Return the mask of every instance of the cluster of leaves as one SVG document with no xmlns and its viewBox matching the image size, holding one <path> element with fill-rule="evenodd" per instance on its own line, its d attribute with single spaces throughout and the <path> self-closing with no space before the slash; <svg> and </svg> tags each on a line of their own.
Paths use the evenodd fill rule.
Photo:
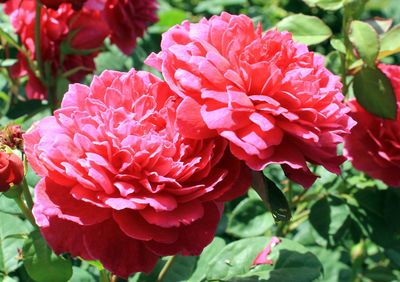
<svg viewBox="0 0 400 282">
<path fill-rule="evenodd" d="M 306 192 L 299 186 L 288 183 L 276 168 L 269 168 L 265 173 L 274 176 L 274 180 L 281 183 L 293 211 L 293 216 L 290 222 L 274 222 L 271 212 L 266 210 L 263 201 L 253 189 L 248 194 L 227 206 L 224 218 L 220 224 L 217 235 L 212 244 L 207 247 L 200 257 L 177 257 L 164 281 L 306 281 L 397 281 L 400 277 L 400 219 L 395 216 L 397 207 L 400 203 L 400 190 L 393 188 L 388 188 L 383 184 L 355 171 L 348 164 L 342 177 L 338 177 L 320 168 L 316 171 L 322 176 L 315 185 Z M 283 236 L 282 242 L 273 248 L 268 258 L 274 261 L 273 265 L 252 266 L 255 258 L 267 244 L 273 235 Z M 129 281 L 155 281 L 160 270 L 167 261 L 165 257 L 151 275 L 138 274 Z"/>
<path fill-rule="evenodd" d="M 338 177 L 320 168 L 314 168 L 321 177 L 313 187 L 307 190 L 287 181 L 279 168 L 271 166 L 263 173 L 271 179 L 267 184 L 266 197 L 261 197 L 254 190 L 227 205 L 215 239 L 204 251 L 200 257 L 176 257 L 162 281 L 315 281 L 391 281 L 400 280 L 400 220 L 395 214 L 400 203 L 400 190 L 389 187 L 356 171 L 348 163 L 344 166 L 342 175 Z M 296 40 L 308 45 L 313 50 L 325 56 L 328 68 L 342 77 L 345 93 L 356 97 L 360 104 L 373 114 L 387 118 L 395 118 L 396 106 L 393 90 L 387 78 L 376 66 L 379 59 L 389 63 L 399 63 L 400 37 L 400 7 L 396 0 L 379 1 L 375 0 L 251 0 L 162 0 L 160 4 L 159 15 L 160 21 L 151 27 L 130 57 L 125 55 L 108 43 L 96 59 L 97 73 L 109 69 L 125 71 L 133 67 L 155 72 L 142 63 L 149 53 L 158 51 L 162 32 L 186 19 L 193 21 L 225 11 L 236 14 L 243 13 L 262 23 L 264 29 L 275 26 L 280 30 L 288 30 L 292 32 Z M 34 229 L 24 220 L 17 207 L 11 199 L 0 196 L 0 280 L 5 281 L 96 281 L 101 275 L 102 266 L 95 262 L 85 262 L 65 256 L 59 257 L 54 254 Z M 45 102 L 25 99 L 23 82 L 11 79 L 8 67 L 14 63 L 19 46 L 6 17 L 0 11 L 0 35 L 1 39 L 0 58 L 7 52 L 7 60 L 0 60 L 0 125 L 12 122 L 22 125 L 26 129 L 36 120 L 50 114 Z M 275 263 L 253 266 L 253 261 L 269 242 L 272 236 L 283 238 L 268 257 Z M 130 278 L 129 282 L 155 281 L 169 258 L 163 258 L 151 274 L 139 273 Z M 27 180 L 32 189 L 39 179 L 29 170 Z M 64 93 L 68 85 L 60 84 L 59 93 Z"/>
</svg>

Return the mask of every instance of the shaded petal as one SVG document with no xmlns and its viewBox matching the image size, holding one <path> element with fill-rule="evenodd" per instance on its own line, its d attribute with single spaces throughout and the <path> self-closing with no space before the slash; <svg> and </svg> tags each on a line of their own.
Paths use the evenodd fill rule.
<svg viewBox="0 0 400 282">
<path fill-rule="evenodd" d="M 151 224 L 144 220 L 142 216 L 137 212 L 132 211 L 128 210 L 124 210 L 120 211 L 115 211 L 113 214 L 114 219 L 119 226 L 122 231 L 128 236 L 135 239 L 139 240 L 148 241 L 153 240 L 162 243 L 167 243 L 165 244 L 173 243 L 177 240 L 178 236 L 178 230 L 175 228 L 164 228 Z"/>
<path fill-rule="evenodd" d="M 101 261 L 105 268 L 109 270 L 116 275 L 125 278 L 135 272 L 150 272 L 154 267 L 158 259 L 158 256 L 148 250 L 142 242 L 129 237 L 122 232 L 116 223 L 112 219 L 99 224 L 93 225 L 85 228 L 83 241 L 86 248 L 91 257 Z"/>
</svg>

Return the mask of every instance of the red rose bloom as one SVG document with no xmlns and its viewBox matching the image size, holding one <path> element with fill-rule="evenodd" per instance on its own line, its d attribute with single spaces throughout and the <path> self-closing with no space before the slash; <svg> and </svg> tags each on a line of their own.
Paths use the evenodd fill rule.
<svg viewBox="0 0 400 282">
<path fill-rule="evenodd" d="M 0 192 L 4 192 L 8 190 L 11 184 L 17 185 L 23 180 L 24 174 L 24 169 L 22 161 L 17 155 L 4 152 L 0 151 Z"/>
<path fill-rule="evenodd" d="M 129 55 L 133 50 L 136 45 L 137 38 L 143 37 L 145 31 L 149 24 L 157 22 L 158 19 L 156 13 L 158 5 L 156 0 L 108 0 L 105 5 L 103 12 L 104 17 L 111 30 L 111 42 L 115 43 L 125 54 Z"/>
<path fill-rule="evenodd" d="M 92 10 L 100 11 L 104 20 L 108 25 L 110 29 L 110 34 L 111 42 L 117 45 L 121 51 L 128 55 L 132 52 L 136 45 L 137 39 L 143 36 L 146 29 L 149 24 L 154 23 L 158 20 L 156 13 L 158 6 L 157 1 L 153 0 L 88 0 L 85 4 L 85 8 Z"/>
<path fill-rule="evenodd" d="M 15 78 L 19 77 L 28 76 L 28 80 L 25 88 L 26 96 L 30 99 L 45 99 L 47 96 L 47 92 L 46 88 L 41 81 L 31 69 L 28 64 L 26 57 L 20 52 L 17 56 L 18 61 L 11 68 L 11 76 Z"/>
<path fill-rule="evenodd" d="M 119 276 L 126 277 L 133 272 L 151 271 L 159 256 L 178 254 L 187 255 L 198 255 L 212 240 L 223 209 L 223 202 L 243 194 L 249 186 L 250 174 L 246 166 L 230 154 L 225 140 L 221 138 L 198 140 L 183 138 L 176 129 L 175 118 L 178 99 L 164 82 L 149 73 L 132 71 L 128 73 L 106 71 L 94 79 L 90 87 L 78 84 L 72 85 L 64 97 L 61 108 L 35 125 L 33 129 L 24 135 L 25 151 L 32 167 L 42 178 L 35 188 L 35 205 L 33 211 L 35 218 L 50 246 L 58 253 L 67 252 L 83 258 L 100 260 L 105 267 Z"/>
<path fill-rule="evenodd" d="M 94 58 L 97 54 L 97 52 L 84 55 L 80 55 L 71 53 L 61 55 L 62 51 L 61 48 L 62 44 L 68 44 L 72 49 L 87 50 L 97 48 L 102 46 L 104 40 L 109 33 L 108 27 L 101 19 L 101 14 L 97 11 L 83 10 L 75 12 L 70 4 L 61 4 L 57 10 L 41 8 L 41 39 L 40 43 L 42 59 L 45 64 L 50 64 L 53 73 L 61 72 L 60 74 L 66 71 L 81 68 L 72 75 L 67 78 L 72 82 L 78 82 L 86 75 L 95 69 Z M 12 25 L 21 39 L 24 46 L 32 55 L 30 59 L 36 59 L 35 46 L 34 42 L 35 34 L 34 30 L 35 22 L 35 0 L 12 0 L 5 5 L 4 10 L 10 16 Z M 28 74 L 27 98 L 42 99 L 46 97 L 45 88 L 29 67 L 24 56 L 20 54 L 18 63 L 14 67 L 13 73 L 17 75 L 24 75 Z"/>
<path fill-rule="evenodd" d="M 369 113 L 360 106 L 355 99 L 348 102 L 352 111 L 351 116 L 357 121 L 357 125 L 351 130 L 351 135 L 347 136 L 345 140 L 344 153 L 350 160 L 355 168 L 366 173 L 373 178 L 380 179 L 388 185 L 400 187 L 400 176 L 398 172 L 400 171 L 400 66 L 390 65 L 379 65 L 379 67 L 391 81 L 397 100 L 398 111 L 396 120 L 388 120 L 377 117 Z"/>
<path fill-rule="evenodd" d="M 288 177 L 308 188 L 317 178 L 308 168 L 307 162 L 322 165 L 331 172 L 340 173 L 339 165 L 346 159 L 342 156 L 336 156 L 336 145 L 341 142 L 355 122 L 345 114 L 350 110 L 342 103 L 341 84 L 339 78 L 327 70 L 323 64 L 323 58 L 308 51 L 306 46 L 294 42 L 290 33 L 271 30 L 263 34 L 260 26 L 255 30 L 252 20 L 244 15 L 234 16 L 223 12 L 220 16 L 213 16 L 210 20 L 202 19 L 197 25 L 186 21 L 172 28 L 163 35 L 161 46 L 162 51 L 157 55 L 153 54 L 147 59 L 147 63 L 161 71 L 170 87 L 184 100 L 177 109 L 178 128 L 183 135 L 200 139 L 220 135 L 229 141 L 231 152 L 238 158 L 245 161 L 249 167 L 255 170 L 262 170 L 269 164 L 280 164 Z"/>
</svg>

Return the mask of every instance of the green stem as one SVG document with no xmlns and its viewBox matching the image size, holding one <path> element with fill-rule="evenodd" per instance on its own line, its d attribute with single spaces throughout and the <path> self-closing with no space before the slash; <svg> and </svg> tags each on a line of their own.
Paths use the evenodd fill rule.
<svg viewBox="0 0 400 282">
<path fill-rule="evenodd" d="M 40 42 L 41 34 L 40 30 L 41 16 L 41 7 L 42 5 L 39 0 L 36 0 L 35 17 L 34 37 L 35 51 L 35 57 L 38 64 L 38 67 L 41 80 L 43 81 L 44 79 L 43 72 L 44 74 L 41 52 L 41 40 Z"/>
<path fill-rule="evenodd" d="M 286 234 L 287 224 L 286 222 L 278 222 L 277 224 L 277 228 L 275 234 L 276 236 L 281 237 L 285 237 Z"/>
<path fill-rule="evenodd" d="M 27 183 L 26 179 L 25 177 L 22 184 L 23 186 L 23 195 L 27 204 L 28 207 L 31 211 L 33 207 L 33 201 L 32 196 L 30 192 L 29 187 Z"/>
<path fill-rule="evenodd" d="M 174 261 L 176 257 L 177 256 L 170 256 L 165 265 L 163 267 L 158 276 L 157 281 L 158 282 L 162 282 L 165 277 L 167 273 Z"/>
<path fill-rule="evenodd" d="M 353 49 L 352 45 L 348 36 L 352 19 L 351 13 L 350 15 L 349 12 L 349 8 L 346 3 L 343 6 L 343 11 L 342 30 L 342 34 L 344 42 L 346 54 L 340 54 L 341 64 L 342 69 L 341 70 L 341 79 L 343 84 L 343 88 L 342 93 L 343 91 L 344 96 L 347 96 L 349 87 L 351 83 L 347 83 L 347 74 L 349 70 L 349 63 L 351 59 L 352 55 Z"/>
<path fill-rule="evenodd" d="M 44 84 L 47 88 L 49 105 L 52 112 L 57 108 L 57 100 L 55 96 L 56 86 L 54 81 L 57 81 L 51 77 L 45 69 L 42 58 L 41 49 L 41 11 L 42 5 L 40 0 L 36 0 L 35 15 L 34 39 L 35 49 L 35 58 L 37 62 L 39 73 L 39 78 Z"/>
<path fill-rule="evenodd" d="M 347 18 L 345 10 L 343 10 L 343 14 L 342 31 L 343 36 L 344 40 L 344 44 L 346 48 L 346 54 L 340 53 L 341 67 L 341 78 L 343 86 L 343 87 L 342 91 L 344 96 L 347 96 L 348 91 L 347 78 L 347 46 L 346 42 L 348 38 L 347 37 L 347 32 L 346 34 L 347 28 Z"/>
<path fill-rule="evenodd" d="M 344 96 L 347 96 L 348 90 L 348 85 L 346 81 L 347 79 L 347 70 L 346 55 L 341 53 L 340 55 L 341 63 L 341 78 L 343 86 L 342 91 Z"/>
<path fill-rule="evenodd" d="M 31 224 L 35 227 L 37 227 L 35 220 L 31 211 L 26 205 L 24 201 L 23 200 L 21 195 L 17 196 L 19 197 L 14 198 L 14 199 L 22 212 L 26 218 L 27 219 L 29 220 Z"/>
<path fill-rule="evenodd" d="M 57 83 L 57 76 L 53 78 L 55 79 L 50 79 L 49 83 L 48 84 L 48 93 L 49 105 L 51 112 L 52 115 L 54 112 L 58 107 L 58 103 L 56 95 Z"/>
<path fill-rule="evenodd" d="M 99 280 L 101 282 L 110 282 L 110 273 L 106 270 L 104 269 L 100 271 Z"/>
</svg>

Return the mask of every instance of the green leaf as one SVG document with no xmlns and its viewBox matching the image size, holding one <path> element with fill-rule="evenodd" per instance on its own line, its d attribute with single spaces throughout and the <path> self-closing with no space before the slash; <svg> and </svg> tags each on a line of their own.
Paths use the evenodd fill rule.
<svg viewBox="0 0 400 282">
<path fill-rule="evenodd" d="M 322 270 L 322 266 L 316 256 L 299 244 L 293 241 L 286 239 L 282 239 L 282 242 L 273 247 L 271 252 L 267 257 L 273 261 L 273 265 L 264 264 L 256 266 L 252 266 L 253 261 L 257 256 L 266 246 L 272 237 L 255 237 L 240 240 L 229 244 L 223 248 L 221 252 L 210 261 L 207 273 L 207 280 L 238 281 L 260 281 L 253 278 L 257 277 L 263 281 L 271 279 L 267 281 L 288 281 L 305 282 L 316 280 L 321 274 Z"/>
<path fill-rule="evenodd" d="M 395 94 L 390 81 L 381 70 L 374 68 L 369 68 L 367 67 L 362 69 L 354 76 L 353 88 L 355 96 L 360 105 L 372 114 L 376 115 L 376 116 L 388 119 L 396 119 L 397 113 L 397 106 Z"/>
<path fill-rule="evenodd" d="M 187 282 L 199 282 L 203 281 L 206 277 L 206 276 L 210 261 L 226 246 L 225 241 L 221 238 L 217 237 L 216 236 L 210 245 L 209 245 L 204 249 L 197 262 L 195 270 L 192 275 Z"/>
<path fill-rule="evenodd" d="M 397 268 L 400 268 L 400 251 L 392 249 L 385 249 L 385 255 L 389 258 L 391 262 L 395 264 Z"/>
<path fill-rule="evenodd" d="M 291 217 L 291 211 L 289 205 L 285 196 L 281 190 L 276 185 L 273 181 L 266 177 L 265 178 L 266 184 L 268 197 L 270 201 L 271 211 L 272 215 L 276 222 L 283 221 L 289 221 Z"/>
<path fill-rule="evenodd" d="M 163 282 L 187 281 L 188 279 L 191 275 L 194 269 L 197 259 L 196 257 L 190 256 L 177 256 L 174 261 L 172 265 L 169 269 L 166 275 L 163 280 Z M 166 259 L 165 257 L 164 260 Z"/>
<path fill-rule="evenodd" d="M 2 282 L 15 282 L 22 281 L 18 279 L 18 280 L 15 279 L 9 276 L 2 276 L 4 275 L 0 273 L 0 278 Z"/>
<path fill-rule="evenodd" d="M 325 10 L 329 10 L 331 11 L 340 9 L 343 5 L 343 0 L 303 0 L 305 3 L 311 7 L 315 7 L 317 6 Z"/>
<path fill-rule="evenodd" d="M 179 9 L 171 8 L 168 9 L 164 11 L 159 11 L 159 21 L 154 25 L 153 25 L 149 28 L 149 32 L 152 33 L 160 33 L 160 34 L 166 31 L 173 26 L 177 24 L 179 24 L 183 21 L 188 18 L 188 14 L 184 11 Z"/>
<path fill-rule="evenodd" d="M 282 20 L 276 25 L 279 31 L 288 31 L 292 33 L 295 40 L 301 43 L 309 45 L 317 44 L 324 41 L 329 38 L 332 34 L 331 29 L 320 19 L 318 17 L 301 14 L 296 14 L 287 17 Z"/>
<path fill-rule="evenodd" d="M 233 211 L 232 215 L 229 219 L 227 228 L 226 232 L 237 237 L 243 238 L 248 237 L 252 237 L 264 234 L 268 230 L 274 225 L 273 219 L 270 213 L 266 211 L 265 206 L 262 201 L 258 199 L 254 199 L 246 198 L 237 205 Z"/>
<path fill-rule="evenodd" d="M 56 89 L 56 93 L 57 101 L 62 101 L 64 95 L 67 91 L 70 83 L 69 80 L 61 76 L 60 75 L 57 79 Z"/>
<path fill-rule="evenodd" d="M 72 276 L 68 282 L 96 282 L 96 279 L 87 271 L 81 268 L 74 266 L 73 267 L 73 272 Z"/>
<path fill-rule="evenodd" d="M 346 48 L 342 40 L 336 38 L 332 38 L 330 41 L 330 43 L 333 48 L 341 53 L 346 53 Z"/>
<path fill-rule="evenodd" d="M 356 19 L 360 17 L 364 10 L 366 3 L 370 0 L 344 0 L 343 3 L 344 8 L 343 11 L 346 17 L 350 19 Z"/>
<path fill-rule="evenodd" d="M 368 278 L 370 281 L 389 282 L 395 281 L 397 280 L 395 275 L 393 274 L 392 270 L 386 267 L 382 266 L 377 266 L 372 269 L 368 270 L 365 272 L 364 277 Z"/>
<path fill-rule="evenodd" d="M 2 38 L 9 44 L 15 48 L 20 52 L 23 53 L 26 57 L 30 57 L 29 56 L 28 52 L 17 43 L 7 32 L 0 27 L 0 38 Z"/>
<path fill-rule="evenodd" d="M 99 271 L 104 270 L 104 267 L 100 261 L 96 260 L 84 260 L 85 262 L 94 267 Z"/>
<path fill-rule="evenodd" d="M 340 73 L 341 67 L 340 55 L 338 51 L 331 51 L 325 58 L 325 65 L 328 69 L 334 73 Z"/>
<path fill-rule="evenodd" d="M 354 214 L 358 219 L 362 225 L 368 232 L 368 238 L 376 244 L 388 248 L 392 248 L 400 251 L 400 235 L 398 232 L 394 232 L 394 229 L 390 222 L 385 219 L 385 210 L 384 205 L 388 195 L 388 190 L 379 190 L 372 188 L 368 188 L 357 191 L 354 195 L 354 197 L 358 204 L 357 208 L 352 210 Z M 392 213 L 391 217 L 393 217 Z"/>
<path fill-rule="evenodd" d="M 366 20 L 364 21 L 373 27 L 378 34 L 381 34 L 387 32 L 390 28 L 393 22 L 393 20 L 391 19 L 387 19 L 378 17 L 374 17 L 374 18 Z"/>
<path fill-rule="evenodd" d="M 189 256 L 181 256 L 177 255 L 172 264 L 168 270 L 162 281 L 166 282 L 187 281 L 191 275 L 196 265 L 197 257 Z M 159 274 L 161 270 L 167 261 L 171 257 L 163 257 L 157 264 L 153 270 L 150 274 L 140 273 L 135 274 L 134 276 L 129 279 L 129 282 L 152 282 L 156 281 Z"/>
<path fill-rule="evenodd" d="M 30 187 L 35 187 L 38 182 L 41 178 L 35 173 L 31 167 L 32 166 L 28 166 L 27 168 L 27 172 L 25 176 L 27 182 Z"/>
<path fill-rule="evenodd" d="M 17 216 L 21 215 L 21 212 L 19 208 L 13 199 L 10 199 L 0 194 L 0 214 L 2 213 L 6 213 L 12 215 L 17 215 Z"/>
<path fill-rule="evenodd" d="M 268 178 L 261 172 L 253 172 L 252 182 L 252 186 L 258 194 L 264 203 L 267 208 L 271 211 L 273 217 L 276 222 L 283 221 L 289 221 L 291 217 L 291 211 L 288 203 L 283 193 L 276 185 L 273 181 Z"/>
<path fill-rule="evenodd" d="M 3 67 L 9 67 L 15 64 L 18 61 L 15 59 L 5 59 L 0 61 L 0 66 Z"/>
<path fill-rule="evenodd" d="M 321 199 L 314 204 L 311 208 L 309 219 L 311 224 L 321 237 L 325 238 L 330 243 L 335 236 L 345 225 L 348 221 L 350 214 L 350 210 L 344 201 L 336 197 L 332 196 L 330 197 Z"/>
<path fill-rule="evenodd" d="M 352 21 L 350 28 L 349 38 L 362 60 L 368 65 L 372 67 L 375 66 L 377 57 L 379 52 L 380 46 L 378 35 L 371 25 L 360 21 Z"/>
<path fill-rule="evenodd" d="M 7 86 L 8 82 L 6 78 L 6 75 L 8 78 L 8 74 L 5 73 L 0 71 L 0 90 L 2 90 Z"/>
<path fill-rule="evenodd" d="M 400 205 L 400 190 L 396 188 L 389 188 L 386 192 L 385 198 L 384 200 L 383 215 L 388 226 L 392 229 L 393 233 L 395 233 L 400 234 L 400 218 L 396 216 L 392 216 L 397 213 L 398 208 Z"/>
<path fill-rule="evenodd" d="M 30 238 L 26 240 L 22 249 L 24 258 L 24 266 L 30 277 L 38 282 L 49 282 L 60 281 L 58 282 L 68 281 L 72 275 L 72 265 L 70 261 L 54 254 L 45 241 L 37 229 L 30 234 Z"/>
<path fill-rule="evenodd" d="M 327 282 L 352 282 L 352 269 L 347 265 L 341 261 L 342 254 L 340 250 L 337 248 L 333 250 L 321 247 L 312 247 L 308 249 L 313 252 L 312 253 L 316 255 L 321 262 L 323 266 L 323 277 L 320 281 Z"/>
<path fill-rule="evenodd" d="M 96 68 L 96 73 L 98 74 L 104 71 L 105 70 L 109 69 L 121 71 L 125 70 L 124 65 L 125 62 L 130 59 L 120 52 L 109 51 L 107 52 L 102 52 L 95 58 Z"/>
<path fill-rule="evenodd" d="M 243 5 L 247 3 L 247 1 L 245 0 L 208 0 L 206 1 L 199 1 L 199 4 L 195 7 L 194 12 L 197 13 L 204 13 L 204 12 L 212 14 L 219 14 L 223 11 L 226 10 L 225 7 L 230 6 L 239 5 Z"/>
<path fill-rule="evenodd" d="M 8 111 L 10 104 L 11 100 L 10 98 L 5 92 L 1 91 L 0 92 L 0 116 L 4 115 Z"/>
<path fill-rule="evenodd" d="M 7 274 L 17 269 L 20 265 L 18 249 L 21 249 L 23 245 L 23 240 L 17 238 L 13 238 L 13 234 L 29 233 L 29 230 L 26 223 L 19 218 L 19 217 L 7 214 L 1 212 L 0 215 L 0 272 L 6 274 Z"/>
<path fill-rule="evenodd" d="M 132 67 L 138 70 L 144 70 L 144 69 L 147 65 L 144 64 L 145 59 L 148 57 L 148 51 L 143 48 L 139 43 L 134 50 L 131 57 L 132 59 Z"/>
<path fill-rule="evenodd" d="M 327 240 L 318 234 L 318 233 L 313 227 L 309 221 L 305 221 L 297 228 L 295 236 L 293 238 L 295 241 L 305 246 L 312 246 L 317 245 L 325 247 L 329 245 L 328 244 Z"/>
<path fill-rule="evenodd" d="M 7 112 L 7 117 L 11 119 L 15 119 L 24 115 L 28 114 L 33 113 L 44 107 L 42 100 L 38 100 L 32 99 L 23 102 L 19 102 L 19 103 L 10 107 L 8 114 Z"/>
<path fill-rule="evenodd" d="M 380 58 L 394 54 L 400 52 L 400 24 L 395 26 L 387 32 L 383 34 L 380 40 L 380 47 L 381 45 L 380 52 Z"/>
</svg>

